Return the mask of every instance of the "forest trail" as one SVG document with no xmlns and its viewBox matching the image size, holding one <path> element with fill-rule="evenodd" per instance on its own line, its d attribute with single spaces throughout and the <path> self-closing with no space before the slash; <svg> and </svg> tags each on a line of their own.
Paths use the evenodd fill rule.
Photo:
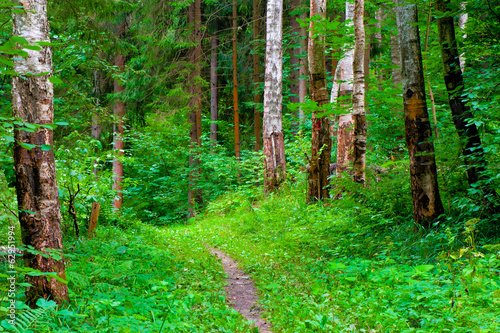
<svg viewBox="0 0 500 333">
<path fill-rule="evenodd" d="M 247 320 L 255 322 L 255 327 L 257 327 L 260 333 L 273 333 L 270 329 L 270 324 L 260 316 L 260 309 L 256 304 L 259 297 L 254 283 L 238 266 L 237 262 L 218 249 L 208 247 L 210 252 L 221 260 L 224 270 L 228 277 L 227 280 L 228 284 L 225 288 L 227 298 L 231 304 L 231 306 L 243 315 Z"/>
</svg>

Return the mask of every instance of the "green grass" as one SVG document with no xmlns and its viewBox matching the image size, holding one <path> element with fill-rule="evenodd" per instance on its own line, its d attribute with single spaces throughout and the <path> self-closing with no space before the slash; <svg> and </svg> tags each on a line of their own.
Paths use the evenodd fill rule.
<svg viewBox="0 0 500 333">
<path fill-rule="evenodd" d="M 162 230 L 137 223 L 134 227 L 126 230 L 110 227 L 102 228 L 95 239 L 76 242 L 67 249 L 69 262 L 67 269 L 71 301 L 71 305 L 64 308 L 69 311 L 58 313 L 51 312 L 36 325 L 36 332 L 161 332 L 250 332 L 250 325 L 234 310 L 227 306 L 223 289 L 225 275 L 219 262 L 206 251 L 205 247 L 182 228 L 178 227 Z M 0 311 L 4 312 L 6 308 L 2 307 Z"/>
<path fill-rule="evenodd" d="M 237 260 L 256 282 L 264 315 L 272 324 L 274 332 L 500 332 L 500 245 L 487 245 L 498 243 L 498 239 L 485 239 L 481 229 L 488 224 L 478 219 L 443 223 L 435 230 L 415 235 L 409 219 L 385 210 L 381 213 L 360 204 L 348 196 L 343 199 L 306 206 L 303 188 L 296 184 L 287 184 L 281 191 L 263 198 L 259 189 L 229 193 L 210 203 L 207 212 L 190 221 L 190 224 L 160 229 L 137 222 L 119 222 L 127 227 L 99 226 L 97 238 L 91 240 L 65 241 L 71 304 L 58 310 L 47 302 L 47 311 L 31 313 L 18 301 L 19 312 L 32 319 L 31 331 L 39 332 L 251 332 L 250 323 L 227 305 L 223 289 L 225 276 L 218 260 L 210 255 L 203 244 L 218 247 Z M 0 313 L 6 313 L 6 300 L 4 296 Z M 0 330 L 6 330 L 8 325 L 3 322 Z M 22 292 L 16 298 L 23 300 Z"/>
<path fill-rule="evenodd" d="M 357 207 L 348 198 L 324 205 L 305 205 L 303 189 L 292 185 L 264 200 L 250 201 L 243 192 L 228 195 L 209 206 L 209 212 L 197 220 L 189 230 L 198 240 L 219 247 L 241 262 L 242 266 L 252 274 L 261 292 L 261 303 L 276 332 L 500 332 L 500 253 L 496 250 L 489 251 L 475 245 L 475 221 L 470 221 L 466 232 L 460 233 L 443 227 L 422 235 L 414 234 L 412 224 L 400 225 L 388 218 L 372 212 L 363 213 L 363 207 Z"/>
</svg>

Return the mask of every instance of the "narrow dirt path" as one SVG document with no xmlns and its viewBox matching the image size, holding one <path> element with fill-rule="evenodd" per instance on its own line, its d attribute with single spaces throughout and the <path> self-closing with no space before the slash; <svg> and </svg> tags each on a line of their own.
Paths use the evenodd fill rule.
<svg viewBox="0 0 500 333">
<path fill-rule="evenodd" d="M 261 310 L 256 306 L 256 302 L 258 299 L 258 295 L 253 281 L 238 268 L 237 262 L 221 251 L 214 248 L 209 248 L 210 252 L 221 260 L 225 272 L 228 276 L 227 280 L 229 284 L 225 288 L 227 298 L 233 307 L 244 316 L 247 320 L 255 322 L 255 327 L 257 327 L 260 333 L 273 333 L 270 329 L 270 324 L 260 317 Z"/>
</svg>

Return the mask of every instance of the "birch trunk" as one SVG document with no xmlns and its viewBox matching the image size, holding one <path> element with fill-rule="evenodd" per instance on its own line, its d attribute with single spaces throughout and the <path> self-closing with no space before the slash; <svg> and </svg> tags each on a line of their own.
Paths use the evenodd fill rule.
<svg viewBox="0 0 500 333">
<path fill-rule="evenodd" d="M 286 166 L 284 140 L 282 124 L 282 24 L 283 0 L 268 0 L 267 7 L 267 17 L 266 60 L 265 79 L 264 102 L 264 135 L 265 193 L 275 191 L 285 179 L 286 175 Z"/>
<path fill-rule="evenodd" d="M 14 161 L 16 176 L 16 186 L 22 241 L 24 245 L 31 246 L 42 254 L 35 254 L 25 251 L 23 256 L 25 266 L 43 272 L 55 272 L 59 278 L 66 280 L 65 265 L 63 258 L 58 260 L 51 256 L 46 257 L 46 250 L 63 250 L 60 209 L 53 147 L 47 152 L 38 147 L 27 150 L 22 144 L 53 146 L 53 132 L 50 128 L 41 127 L 34 132 L 21 131 L 16 124 L 14 132 Z M 12 77 L 12 95 L 13 115 L 28 123 L 37 124 L 52 124 L 54 116 L 53 98 L 53 85 L 49 80 L 52 75 L 52 57 L 50 47 L 46 45 L 37 50 L 25 50 L 29 55 L 24 58 L 13 58 L 13 70 L 21 75 Z M 16 2 L 19 6 L 23 6 L 25 10 L 13 13 L 13 34 L 24 38 L 33 46 L 37 42 L 49 42 L 49 25 L 47 17 L 47 0 L 25 0 Z M 52 278 L 49 282 L 46 276 L 26 276 L 25 281 L 31 285 L 26 288 L 26 303 L 34 308 L 38 298 L 52 299 L 59 303 L 69 300 L 67 285 Z M 39 75 L 43 73 L 51 74 Z"/>
<path fill-rule="evenodd" d="M 218 121 L 218 78 L 217 71 L 218 63 L 217 56 L 218 38 L 216 34 L 212 39 L 211 44 L 211 107 L 211 122 L 210 129 L 211 127 L 210 136 L 212 146 L 216 144 L 218 140 L 218 126 L 216 122 Z"/>
<path fill-rule="evenodd" d="M 126 109 L 124 101 L 119 99 L 115 102 L 114 109 L 114 113 L 115 119 L 113 135 L 114 137 L 113 149 L 115 150 L 115 157 L 113 161 L 113 188 L 117 193 L 113 204 L 114 210 L 119 210 L 123 202 L 122 182 L 124 174 L 123 165 L 121 159 L 124 155 L 124 118 L 126 111 Z M 123 73 L 125 65 L 125 56 L 119 51 L 115 58 L 114 63 L 118 68 L 120 73 Z M 125 88 L 118 79 L 115 79 L 114 84 L 114 93 L 119 94 L 123 92 Z M 126 31 L 126 23 L 125 19 L 118 27 L 117 37 L 124 37 Z"/>
<path fill-rule="evenodd" d="M 308 195 L 308 202 L 325 199 L 329 197 L 329 193 L 328 189 L 329 183 L 331 152 L 330 121 L 328 116 L 318 116 L 319 111 L 314 111 L 312 117 L 312 144 L 310 164 L 308 176 L 308 182 L 309 186 Z M 309 30 L 308 59 L 309 65 L 309 83 L 311 100 L 317 103 L 320 107 L 328 103 L 328 96 L 326 80 L 325 57 L 324 36 L 320 35 L 316 35 L 314 21 L 310 21 Z M 318 15 L 325 20 L 326 6 L 326 0 L 310 0 L 310 18 Z"/>
<path fill-rule="evenodd" d="M 348 113 L 339 116 L 337 135 L 337 157 L 336 170 L 338 175 L 347 170 L 349 164 L 353 159 L 353 153 L 354 133 L 353 128 L 354 126 L 353 113 Z M 340 89 L 339 96 L 344 97 L 350 96 L 353 91 L 353 67 L 354 49 L 348 49 L 344 57 L 341 62 L 340 71 L 340 78 L 343 82 L 340 85 Z M 346 2 L 346 21 L 348 21 L 347 25 L 352 27 L 354 16 L 354 4 Z M 347 106 L 345 103 L 343 106 Z"/>
<path fill-rule="evenodd" d="M 465 143 L 462 151 L 467 169 L 467 179 L 471 186 L 485 177 L 480 174 L 485 170 L 486 161 L 482 147 L 478 130 L 473 119 L 473 115 L 467 103 L 463 77 L 460 67 L 460 63 L 457 43 L 455 35 L 455 29 L 453 21 L 453 16 L 449 15 L 451 11 L 448 5 L 450 2 L 446 0 L 435 0 L 436 11 L 444 13 L 444 16 L 437 19 L 439 41 L 441 45 L 441 55 L 443 67 L 443 73 L 454 123 L 456 129 L 460 137 L 464 139 Z"/>
<path fill-rule="evenodd" d="M 258 50 L 258 43 L 256 42 L 260 37 L 260 26 L 259 22 L 260 16 L 260 0 L 253 0 L 253 32 L 254 46 L 255 48 L 253 56 L 253 67 L 254 89 L 254 123 L 255 147 L 255 151 L 259 152 L 262 148 L 262 134 L 261 117 L 259 109 L 259 105 L 261 102 L 261 94 L 257 92 L 259 87 L 260 81 L 260 62 Z"/>
<path fill-rule="evenodd" d="M 409 5 L 403 0 L 395 0 L 399 5 L 396 10 L 399 41 L 401 49 L 402 81 L 404 105 L 406 141 L 410 158 L 410 177 L 413 205 L 413 215 L 415 223 L 427 228 L 431 227 L 433 220 L 444 212 L 438 187 L 434 148 L 431 138 L 431 128 L 427 109 L 420 43 L 416 5 Z"/>
<path fill-rule="evenodd" d="M 364 66 L 365 46 L 364 15 L 364 0 L 355 0 L 354 17 L 355 46 L 353 64 L 354 79 L 353 86 L 353 107 L 354 129 L 354 139 L 353 144 L 354 148 L 353 155 L 353 178 L 355 182 L 365 184 L 366 149 L 367 127 L 365 109 L 365 97 Z"/>
</svg>

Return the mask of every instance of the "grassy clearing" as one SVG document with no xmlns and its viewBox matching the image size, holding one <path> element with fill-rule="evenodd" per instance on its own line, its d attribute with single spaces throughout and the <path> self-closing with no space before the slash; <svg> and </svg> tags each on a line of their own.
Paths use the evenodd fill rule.
<svg viewBox="0 0 500 333">
<path fill-rule="evenodd" d="M 197 240 L 219 247 L 241 262 L 242 266 L 251 273 L 261 292 L 261 303 L 276 332 L 500 332 L 500 254 L 498 246 L 479 246 L 476 239 L 479 229 L 478 220 L 473 220 L 454 228 L 441 227 L 434 231 L 420 235 L 413 233 L 413 225 L 399 224 L 390 218 L 371 212 L 362 213 L 364 209 L 345 199 L 326 205 L 305 205 L 302 190 L 298 187 L 290 187 L 263 200 L 244 192 L 230 194 L 211 204 L 205 216 L 201 217 L 188 229 Z"/>
<path fill-rule="evenodd" d="M 71 304 L 58 312 L 50 303 L 44 305 L 47 310 L 37 315 L 36 320 L 30 323 L 29 331 L 40 332 L 221 332 L 251 332 L 250 326 L 237 312 L 227 306 L 223 289 L 225 277 L 219 262 L 207 252 L 203 245 L 194 239 L 181 226 L 164 230 L 139 224 L 126 230 L 111 227 L 101 228 L 98 237 L 94 239 L 76 242 L 67 249 L 69 263 L 67 267 Z M 22 302 L 18 302 L 18 316 L 29 311 L 23 307 Z M 5 313 L 5 297 L 0 312 Z M 9 327 L 4 321 L 1 329 L 5 330 Z M 22 299 L 23 295 L 19 294 L 17 299 Z M 19 326 L 28 326 L 18 322 Z"/>
</svg>

